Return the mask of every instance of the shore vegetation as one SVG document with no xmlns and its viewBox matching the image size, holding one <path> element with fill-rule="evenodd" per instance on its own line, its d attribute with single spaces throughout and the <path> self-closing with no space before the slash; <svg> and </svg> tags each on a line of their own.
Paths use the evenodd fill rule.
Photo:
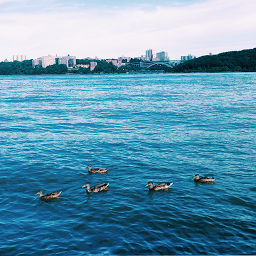
<svg viewBox="0 0 256 256">
<path fill-rule="evenodd" d="M 217 55 L 210 55 L 204 56 L 194 59 L 187 61 L 176 66 L 172 70 L 172 72 L 177 73 L 177 72 L 181 73 L 194 72 L 256 72 L 256 48 L 252 49 L 239 51 L 234 51 L 221 53 Z"/>
</svg>

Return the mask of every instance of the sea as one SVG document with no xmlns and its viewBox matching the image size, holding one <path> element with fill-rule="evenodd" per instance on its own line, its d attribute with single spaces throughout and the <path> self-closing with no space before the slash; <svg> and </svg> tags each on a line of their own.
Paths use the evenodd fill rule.
<svg viewBox="0 0 256 256">
<path fill-rule="evenodd" d="M 184 74 L 128 74 L 80 75 L 0 76 L 0 255 L 169 255 L 252 255 L 256 253 L 256 73 L 188 73 Z M 92 186 L 109 182 L 108 190 L 89 194 L 83 186 L 88 181 Z M 145 186 L 150 180 L 154 184 L 169 182 L 174 183 L 168 190 L 151 191 Z M 38 190 L 46 193 L 62 191 L 59 199 L 41 200 L 37 194 Z M 195 175 L 215 177 L 215 181 L 211 183 L 194 182 Z M 109 169 L 106 174 L 88 172 L 87 165 Z"/>
</svg>

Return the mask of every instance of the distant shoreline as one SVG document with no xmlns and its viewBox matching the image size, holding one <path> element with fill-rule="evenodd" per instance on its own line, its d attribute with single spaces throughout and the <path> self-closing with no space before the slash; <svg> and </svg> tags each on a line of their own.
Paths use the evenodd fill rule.
<svg viewBox="0 0 256 256">
<path fill-rule="evenodd" d="M 83 74 L 75 73 L 57 74 L 18 74 L 2 75 L 1 73 L 0 77 L 7 76 L 61 76 L 69 76 L 74 75 L 78 76 L 78 75 L 82 76 L 86 76 L 105 75 L 148 75 L 152 75 L 175 74 L 229 74 L 234 73 L 238 74 L 255 73 L 256 71 L 243 71 L 239 72 L 235 71 L 226 71 L 224 72 L 144 72 L 118 73 L 101 73 Z"/>
<path fill-rule="evenodd" d="M 50 65 L 45 68 L 38 66 L 33 67 L 32 60 L 25 60 L 21 62 L 16 61 L 12 62 L 0 62 L 0 75 L 44 75 L 79 74 L 83 75 L 92 74 L 155 74 L 178 73 L 230 73 L 237 72 L 241 73 L 252 72 L 256 72 L 256 48 L 253 49 L 221 53 L 217 55 L 208 55 L 192 59 L 176 65 L 172 67 L 167 66 L 163 64 L 152 63 L 152 65 L 147 68 L 143 67 L 143 60 L 132 60 L 124 65 L 118 67 L 104 60 L 95 60 L 97 63 L 93 69 L 79 66 L 69 69 L 65 64 L 58 64 Z M 84 64 L 85 60 L 77 59 L 77 64 Z"/>
</svg>

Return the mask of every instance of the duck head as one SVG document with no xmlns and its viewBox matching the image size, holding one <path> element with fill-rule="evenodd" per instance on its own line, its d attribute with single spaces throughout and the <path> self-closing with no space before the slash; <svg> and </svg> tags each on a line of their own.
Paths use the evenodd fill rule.
<svg viewBox="0 0 256 256">
<path fill-rule="evenodd" d="M 153 183 L 152 182 L 148 182 L 145 186 L 146 188 L 148 186 L 153 187 Z"/>
<path fill-rule="evenodd" d="M 199 180 L 199 174 L 197 174 L 192 178 L 195 180 Z"/>
<path fill-rule="evenodd" d="M 38 191 L 35 195 L 39 194 L 41 198 L 42 195 L 43 197 L 43 192 L 42 191 Z"/>
<path fill-rule="evenodd" d="M 90 183 L 88 182 L 85 184 L 84 184 L 82 188 L 88 187 L 89 190 L 90 188 Z"/>
</svg>

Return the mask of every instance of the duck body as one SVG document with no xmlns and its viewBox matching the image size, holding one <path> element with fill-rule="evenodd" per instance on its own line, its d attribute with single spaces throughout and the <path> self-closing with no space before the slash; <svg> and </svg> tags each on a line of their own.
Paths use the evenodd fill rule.
<svg viewBox="0 0 256 256">
<path fill-rule="evenodd" d="M 146 186 L 145 187 L 149 186 L 149 190 L 157 190 L 155 191 L 160 190 L 168 190 L 169 188 L 173 183 L 168 183 L 170 182 L 166 183 L 160 183 L 156 185 L 152 185 L 154 184 L 152 182 L 148 182 Z"/>
<path fill-rule="evenodd" d="M 208 182 L 214 182 L 215 178 L 213 177 L 203 177 L 199 178 L 201 177 L 197 174 L 193 177 L 194 179 L 194 181 L 207 183 Z"/>
<path fill-rule="evenodd" d="M 87 168 L 89 168 L 89 172 L 94 173 L 106 173 L 108 169 L 104 168 L 94 168 L 93 170 L 92 165 L 88 165 Z"/>
<path fill-rule="evenodd" d="M 43 195 L 43 193 L 44 192 L 40 191 L 35 194 L 35 195 L 39 194 L 41 200 L 42 199 L 47 199 L 60 198 L 60 195 L 62 191 L 58 192 L 47 193 L 46 195 Z"/>
<path fill-rule="evenodd" d="M 104 190 L 108 190 L 108 188 L 107 188 L 109 184 L 110 183 L 105 183 L 93 186 L 94 187 L 90 187 L 90 183 L 86 183 L 82 188 L 87 187 L 87 193 L 95 192 L 99 192 Z"/>
</svg>

